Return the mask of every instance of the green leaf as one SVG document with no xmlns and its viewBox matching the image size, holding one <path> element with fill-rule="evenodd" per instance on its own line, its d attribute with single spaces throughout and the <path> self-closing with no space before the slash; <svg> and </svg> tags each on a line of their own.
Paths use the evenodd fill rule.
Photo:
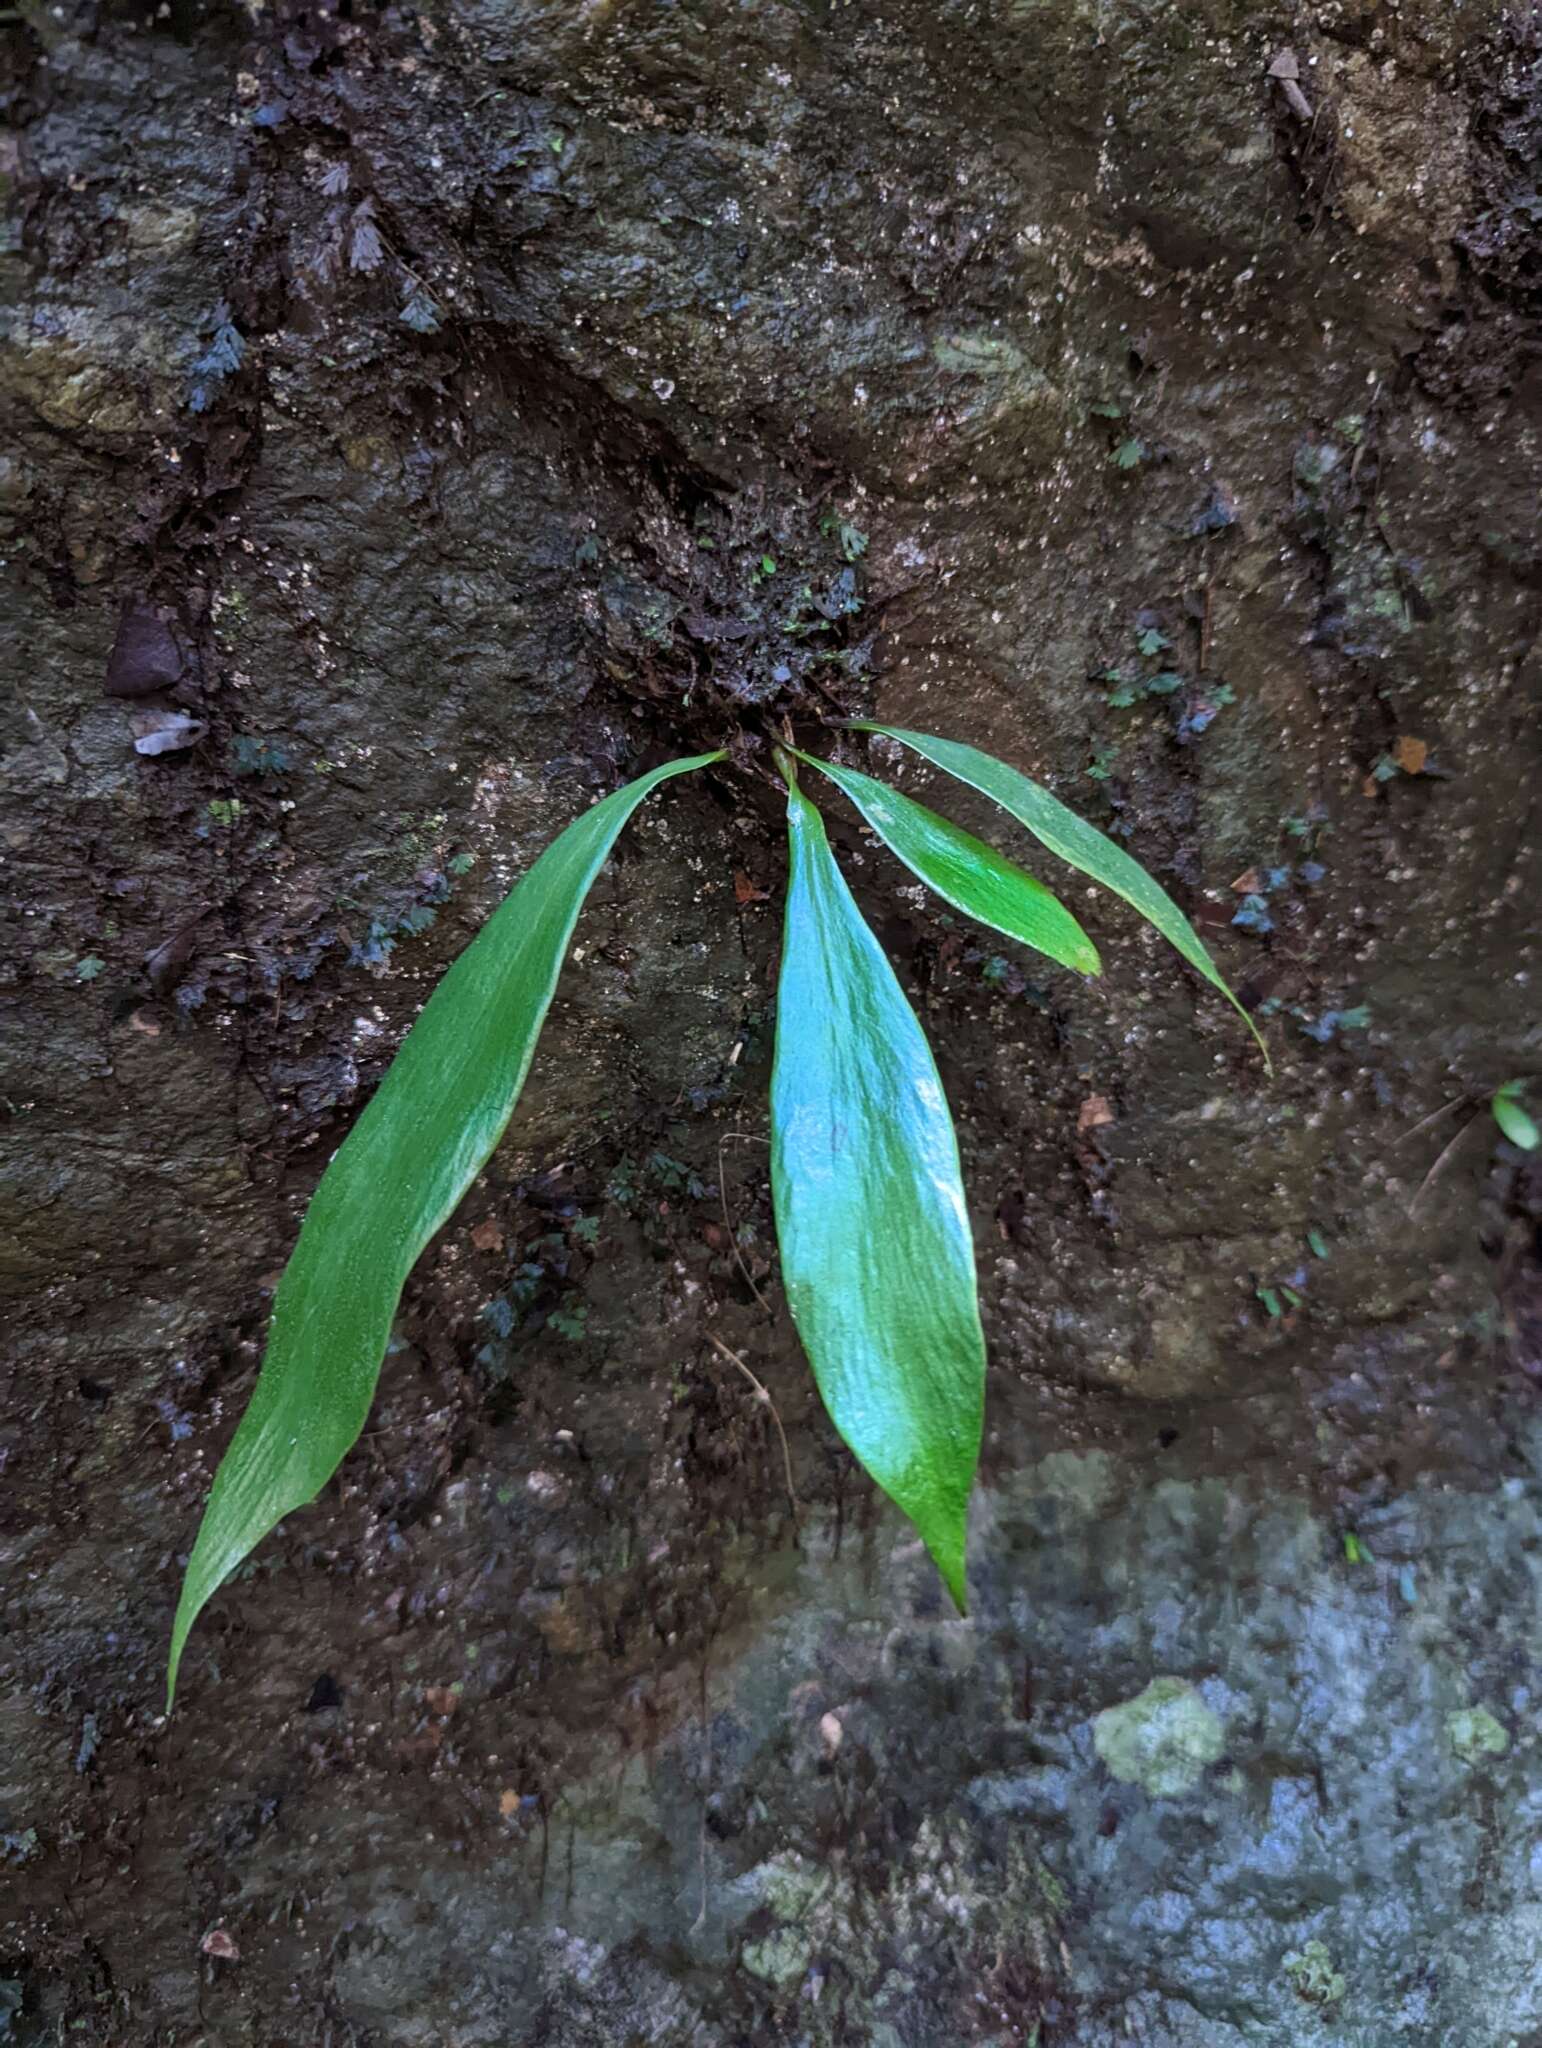
<svg viewBox="0 0 1542 2048">
<path fill-rule="evenodd" d="M 355 1442 L 367 1417 L 402 1287 L 423 1248 L 449 1217 L 497 1144 L 517 1103 L 579 911 L 617 837 L 641 801 L 664 780 L 722 757 L 709 753 L 656 768 L 586 811 L 547 848 L 440 982 L 317 1188 L 276 1293 L 266 1354 L 251 1400 L 218 1470 L 185 1577 L 173 1626 L 168 1671 L 168 1711 L 183 1650 L 196 1617 L 223 1580 L 285 1515 L 313 1500 Z"/>
<path fill-rule="evenodd" d="M 1491 1112 L 1498 1127 L 1505 1138 L 1520 1149 L 1527 1151 L 1535 1150 L 1542 1141 L 1542 1131 L 1519 1099 L 1524 1083 L 1520 1081 L 1511 1081 L 1500 1088 L 1491 1099 Z"/>
<path fill-rule="evenodd" d="M 931 1050 L 882 950 L 862 919 L 831 854 L 819 814 L 797 788 L 788 762 L 790 863 L 771 1095 L 773 1195 L 784 1284 L 792 1314 L 831 1419 L 864 1468 L 912 1521 L 963 1611 L 967 1505 L 981 1441 L 985 1353 L 976 1297 L 973 1250 L 952 1123 Z"/>
<path fill-rule="evenodd" d="M 858 771 L 793 750 L 798 757 L 833 780 L 856 806 L 870 826 L 906 866 L 955 908 L 1078 972 L 1089 975 L 1100 972 L 1099 954 L 1076 920 L 1043 885 L 980 840 L 891 787 Z"/>
<path fill-rule="evenodd" d="M 855 729 L 875 732 L 897 740 L 1001 805 L 1055 854 L 1123 898 L 1145 917 L 1208 982 L 1221 992 L 1242 1017 L 1263 1053 L 1266 1069 L 1272 1073 L 1272 1061 L 1256 1025 L 1229 988 L 1191 924 L 1160 884 L 1129 854 L 1040 785 L 1008 765 L 971 746 L 869 721 L 854 721 Z"/>
</svg>

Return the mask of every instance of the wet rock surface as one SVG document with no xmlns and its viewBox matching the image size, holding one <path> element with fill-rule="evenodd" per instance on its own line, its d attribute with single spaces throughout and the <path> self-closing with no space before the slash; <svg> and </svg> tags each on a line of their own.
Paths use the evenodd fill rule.
<svg viewBox="0 0 1542 2048">
<path fill-rule="evenodd" d="M 36 8 L 10 26 L 4 409 L 3 1041 L 0 1752 L 0 2040 L 739 2044 L 1517 2044 L 1542 2041 L 1542 1810 L 1537 1754 L 1538 1170 L 1492 1126 L 1489 1093 L 1542 1067 L 1537 1025 L 1538 12 L 1493 4 L 671 5 L 200 8 Z M 787 719 L 1021 853 L 983 805 L 836 724 L 863 710 L 993 747 L 1123 838 L 1186 904 L 1271 1039 L 1270 1084 L 1234 1024 L 1113 906 L 1072 895 L 1108 970 L 1078 985 L 944 917 L 832 801 L 837 850 L 931 1032 L 961 1131 L 993 1365 L 971 1620 L 961 1623 L 824 1425 L 778 1301 L 763 1141 L 782 856 L 763 743 Z M 545 840 L 587 802 L 669 752 L 730 741 L 732 764 L 657 801 L 594 894 L 515 1128 L 409 1287 L 370 1430 L 325 1499 L 267 1543 L 194 1637 L 175 1720 L 158 1715 L 168 1619 L 206 1484 L 256 1370 L 267 1301 L 311 1187 L 435 977 Z M 789 1433 L 796 1510 L 771 1423 L 705 1332 L 751 1360 Z"/>
</svg>

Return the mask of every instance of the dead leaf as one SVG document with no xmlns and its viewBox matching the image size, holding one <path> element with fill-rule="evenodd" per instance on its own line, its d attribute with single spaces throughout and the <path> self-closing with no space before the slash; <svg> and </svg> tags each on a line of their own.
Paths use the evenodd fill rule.
<svg viewBox="0 0 1542 2048">
<path fill-rule="evenodd" d="M 476 1250 L 486 1252 L 498 1252 L 504 1248 L 504 1238 L 500 1225 L 494 1219 L 486 1219 L 473 1227 L 470 1233 L 471 1243 Z"/>
<path fill-rule="evenodd" d="M 1261 876 L 1256 868 L 1249 868 L 1236 878 L 1230 886 L 1234 892 L 1243 895 L 1259 893 Z"/>
<path fill-rule="evenodd" d="M 1367 775 L 1362 781 L 1362 795 L 1369 798 L 1375 798 L 1379 793 L 1381 786 L 1374 775 Z"/>
<path fill-rule="evenodd" d="M 734 870 L 734 886 L 736 902 L 741 906 L 756 902 L 768 900 L 769 892 L 758 887 L 745 870 Z"/>
<path fill-rule="evenodd" d="M 151 757 L 192 747 L 208 732 L 208 723 L 174 710 L 144 709 L 130 714 L 134 750 L 142 756 Z"/>
<path fill-rule="evenodd" d="M 516 1815 L 520 1806 L 520 1794 L 512 1788 L 505 1788 L 499 1794 L 499 1811 L 502 1818 L 509 1819 Z"/>
<path fill-rule="evenodd" d="M 214 1927 L 205 1933 L 200 1944 L 202 1953 L 220 1960 L 235 1962 L 240 1960 L 239 1947 L 229 1933 L 222 1927 Z"/>
<path fill-rule="evenodd" d="M 1077 1134 L 1081 1136 L 1094 1129 L 1111 1124 L 1116 1120 L 1107 1098 L 1096 1093 L 1085 1098 L 1080 1107 L 1077 1123 Z"/>
<path fill-rule="evenodd" d="M 459 1694 L 450 1686 L 431 1686 L 425 1688 L 424 1697 L 426 1705 L 432 1714 L 442 1717 L 448 1717 L 454 1713 L 459 1703 Z"/>
<path fill-rule="evenodd" d="M 145 956 L 145 971 L 153 993 L 162 997 L 168 995 L 180 980 L 182 972 L 194 954 L 199 926 L 203 915 L 201 911 Z"/>
<path fill-rule="evenodd" d="M 1393 753 L 1393 759 L 1400 770 L 1409 775 L 1418 775 L 1424 771 L 1428 757 L 1429 749 L 1427 743 L 1419 738 L 1405 735 L 1398 738 Z"/>
</svg>

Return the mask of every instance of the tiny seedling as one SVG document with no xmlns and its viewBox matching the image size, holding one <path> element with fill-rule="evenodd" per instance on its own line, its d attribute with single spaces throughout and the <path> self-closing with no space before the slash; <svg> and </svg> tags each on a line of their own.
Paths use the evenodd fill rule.
<svg viewBox="0 0 1542 2048">
<path fill-rule="evenodd" d="M 1532 1151 L 1542 1144 L 1542 1131 L 1523 1101 L 1527 1085 L 1525 1079 L 1517 1078 L 1504 1083 L 1492 1096 L 1490 1104 L 1491 1114 L 1503 1137 L 1522 1151 Z"/>
<path fill-rule="evenodd" d="M 1081 974 L 1099 973 L 1099 955 L 1073 916 L 1041 883 L 988 846 L 884 782 L 787 744 L 775 756 L 786 790 L 790 859 L 771 1088 L 772 1190 L 786 1300 L 832 1423 L 866 1470 L 914 1524 L 962 1611 L 966 1514 L 982 1436 L 985 1363 L 972 1242 L 952 1121 L 933 1056 L 889 962 L 858 910 L 799 777 L 799 764 L 834 783 L 894 854 L 951 906 Z M 592 883 L 635 809 L 666 781 L 725 759 L 722 750 L 663 764 L 586 810 L 547 848 L 440 981 L 317 1188 L 276 1293 L 262 1371 L 216 1477 L 182 1586 L 169 1649 L 168 1706 L 190 1630 L 206 1602 L 285 1515 L 315 1499 L 357 1439 L 368 1415 L 405 1279 L 496 1147 L 519 1099 L 574 927 Z M 1140 863 L 1035 781 L 972 746 L 861 721 L 854 729 L 886 735 L 995 802 L 1059 858 L 1129 902 L 1247 1019 L 1185 915 Z M 849 558 L 867 543 L 854 528 L 840 536 Z M 575 1342 L 584 1332 L 576 1309 L 565 1332 Z"/>
</svg>

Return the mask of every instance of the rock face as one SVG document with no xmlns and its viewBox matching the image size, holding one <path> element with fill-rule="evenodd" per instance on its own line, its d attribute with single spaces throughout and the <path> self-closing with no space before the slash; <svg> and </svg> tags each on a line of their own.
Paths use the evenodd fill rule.
<svg viewBox="0 0 1542 2048">
<path fill-rule="evenodd" d="M 1542 1818 L 1536 1589 L 1542 1170 L 1495 1130 L 1487 1096 L 1542 1067 L 1536 1003 L 1542 15 L 1489 0 L 1270 7 L 1253 0 L 451 1 L 425 8 L 63 5 L 13 23 L 0 512 L 8 576 L 0 838 L 7 874 L 0 1274 L 10 1345 L 0 1389 L 0 2040 L 573 2044 L 1535 2048 L 1542 2039 Z M 1084 987 L 939 914 L 832 802 L 836 848 L 929 1028 L 960 1127 L 993 1361 L 967 1623 L 833 1440 L 778 1307 L 763 1142 L 782 852 L 762 742 L 785 717 L 1020 853 L 989 808 L 833 724 L 857 709 L 992 747 L 1121 837 L 1184 900 L 1272 1041 L 1270 1084 L 1235 1022 L 1114 905 L 1073 896 L 1108 970 Z M 630 771 L 732 739 L 734 766 L 666 793 L 596 890 L 516 1127 L 409 1287 L 371 1428 L 328 1495 L 266 1544 L 194 1637 L 175 1719 L 159 1718 L 168 1618 L 207 1482 L 256 1370 L 268 1297 L 316 1177 L 436 976 L 550 834 Z M 706 1340 L 710 1328 L 755 1365 L 788 1432 L 796 1510 L 766 1412 Z"/>
</svg>

